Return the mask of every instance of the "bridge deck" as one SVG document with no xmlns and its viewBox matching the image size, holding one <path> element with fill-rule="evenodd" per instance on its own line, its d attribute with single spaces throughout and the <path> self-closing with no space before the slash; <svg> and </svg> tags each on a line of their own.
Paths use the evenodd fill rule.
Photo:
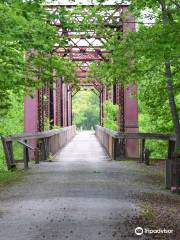
<svg viewBox="0 0 180 240">
<path fill-rule="evenodd" d="M 3 240 L 33 240 L 37 239 L 60 240 L 68 239 L 73 240 L 114 240 L 124 239 L 127 231 L 128 224 L 125 223 L 128 217 L 133 216 L 138 209 L 134 204 L 130 202 L 129 193 L 137 187 L 133 184 L 135 175 L 127 173 L 129 170 L 127 166 L 118 162 L 110 161 L 108 157 L 92 132 L 82 132 L 75 137 L 68 145 L 57 154 L 52 163 L 46 162 L 34 167 L 25 177 L 23 181 L 5 189 L 0 193 L 0 198 L 1 202 L 0 207 L 0 239 Z M 133 239 L 130 236 L 125 239 Z"/>
</svg>

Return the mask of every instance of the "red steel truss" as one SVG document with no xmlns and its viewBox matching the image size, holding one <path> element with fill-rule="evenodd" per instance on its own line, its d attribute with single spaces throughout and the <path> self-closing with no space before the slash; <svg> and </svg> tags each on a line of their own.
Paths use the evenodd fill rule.
<svg viewBox="0 0 180 240">
<path fill-rule="evenodd" d="M 104 44 L 105 46 L 106 39 L 98 34 L 97 34 L 93 27 L 97 24 L 97 20 L 96 16 L 89 16 L 89 21 L 91 24 L 91 29 L 76 30 L 76 29 L 64 27 L 59 18 L 59 9 L 63 7 L 67 11 L 72 12 L 71 17 L 71 21 L 79 25 L 82 25 L 86 17 L 86 15 L 90 15 L 89 10 L 95 6 L 93 5 L 82 5 L 81 14 L 73 12 L 73 8 L 77 5 L 46 5 L 47 10 L 57 15 L 57 19 L 56 19 L 51 23 L 57 27 L 57 31 L 60 37 L 65 37 L 68 43 L 66 47 L 62 47 L 58 45 L 54 47 L 54 53 L 58 54 L 59 56 L 68 58 L 72 61 L 78 62 L 77 75 L 79 79 L 87 78 L 89 66 L 92 62 L 97 61 L 108 61 L 107 55 L 112 52 L 106 50 Z M 108 27 L 112 28 L 116 31 L 123 31 L 124 24 L 127 24 L 127 21 L 134 22 L 134 18 L 132 17 L 126 20 L 126 23 L 123 22 L 121 17 L 128 7 L 127 5 L 103 5 L 97 10 L 101 16 L 104 22 L 103 27 Z"/>
<path fill-rule="evenodd" d="M 97 19 L 93 16 L 89 20 L 91 24 L 87 29 L 79 30 L 67 26 L 62 23 L 60 12 L 63 8 L 64 11 L 71 11 L 71 21 L 81 26 L 85 19 L 84 14 L 88 15 L 90 8 L 95 7 L 92 5 L 82 5 L 81 14 L 74 10 L 77 5 L 59 5 L 51 4 L 44 6 L 48 11 L 58 15 L 57 17 L 51 24 L 55 25 L 58 33 L 60 37 L 65 39 L 67 44 L 63 47 L 59 45 L 54 46 L 53 52 L 61 57 L 67 58 L 77 63 L 76 75 L 79 80 L 79 85 L 83 88 L 92 90 L 99 96 L 100 102 L 100 124 L 103 125 L 104 112 L 103 105 L 104 101 L 108 100 L 112 100 L 114 104 L 119 104 L 119 130 L 130 132 L 138 132 L 138 115 L 137 100 L 132 98 L 130 95 L 137 91 L 137 86 L 132 86 L 124 87 L 120 85 L 115 85 L 110 89 L 103 85 L 93 78 L 88 76 L 90 66 L 92 62 L 107 61 L 111 52 L 105 48 L 106 39 L 103 36 L 103 28 L 102 30 L 102 34 L 95 32 L 94 27 L 97 23 Z M 34 99 L 26 98 L 25 101 L 25 131 L 44 130 L 47 120 L 53 125 L 67 126 L 72 124 L 72 98 L 78 91 L 70 84 L 65 84 L 63 77 L 54 83 L 53 82 L 54 88 L 50 89 L 47 86 L 36 93 Z M 128 11 L 128 5 L 105 5 L 98 8 L 98 10 L 103 19 L 103 27 L 111 28 L 115 31 L 119 31 L 123 32 L 127 28 L 132 31 L 135 31 L 135 20 L 132 15 L 128 14 L 125 20 L 121 18 L 123 14 Z M 122 149 L 122 153 L 129 157 L 138 155 L 138 144 L 133 140 L 129 140 L 126 144 L 123 142 L 121 143 Z M 34 111 L 33 117 L 35 122 L 29 125 L 29 118 L 31 118 L 32 111 Z M 87 82 L 87 76 L 89 80 Z"/>
</svg>

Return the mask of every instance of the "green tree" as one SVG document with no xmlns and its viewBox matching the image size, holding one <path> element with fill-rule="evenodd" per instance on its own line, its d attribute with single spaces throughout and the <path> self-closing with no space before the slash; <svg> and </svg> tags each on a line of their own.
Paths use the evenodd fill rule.
<svg viewBox="0 0 180 240">
<path fill-rule="evenodd" d="M 113 104 L 112 101 L 106 101 L 104 104 L 104 127 L 107 128 L 112 129 L 110 130 L 118 131 L 118 123 L 117 125 L 118 119 L 117 121 L 118 113 L 118 106 Z"/>
<path fill-rule="evenodd" d="M 78 129 L 79 127 L 83 127 L 83 129 L 90 130 L 92 126 L 93 127 L 99 123 L 99 100 L 98 96 L 94 93 L 90 91 L 80 91 L 74 96 L 73 101 L 73 124 L 77 125 Z"/>
<path fill-rule="evenodd" d="M 107 39 L 106 47 L 113 52 L 108 62 L 100 63 L 91 67 L 94 75 L 104 83 L 115 82 L 124 84 L 141 82 L 150 79 L 156 86 L 154 94 L 155 98 L 151 102 L 159 97 L 158 97 L 162 92 L 157 91 L 164 87 L 164 95 L 162 99 L 165 97 L 168 102 L 171 115 L 171 120 L 173 124 L 173 130 L 175 131 L 177 140 L 176 145 L 177 150 L 180 146 L 180 126 L 178 110 L 178 95 L 177 91 L 179 84 L 178 58 L 179 54 L 179 41 L 178 37 L 179 27 L 179 19 L 178 15 L 179 11 L 179 5 L 177 1 L 163 0 L 150 0 L 147 1 L 139 0 L 130 1 L 129 9 L 137 18 L 140 17 L 143 10 L 150 14 L 149 15 L 154 18 L 154 23 L 147 26 L 147 24 L 139 24 L 137 32 L 131 32 L 127 29 L 122 33 L 112 32 Z M 151 89 L 146 92 L 147 96 L 150 96 Z M 122 20 L 127 19 L 127 16 L 123 16 Z M 150 107 L 154 108 L 154 103 Z M 146 21 L 151 20 L 147 18 Z M 159 81 L 154 82 L 155 79 Z M 159 101 L 162 103 L 163 100 Z M 146 81 L 148 86 L 148 81 Z"/>
<path fill-rule="evenodd" d="M 9 98 L 8 91 L 11 90 L 16 93 L 23 90 L 25 94 L 31 94 L 34 88 L 42 87 L 45 81 L 53 80 L 52 78 L 64 76 L 70 81 L 75 80 L 75 66 L 69 61 L 53 54 L 54 45 L 64 46 L 67 42 L 62 37 L 58 36 L 56 27 L 50 24 L 55 18 L 54 14 L 47 11 L 43 5 L 44 1 L 36 0 L 22 1 L 24 0 L 8 0 L 6 1 L 0 1 L 0 81 L 0 109 L 7 110 L 11 103 Z M 52 77 L 52 73 L 56 73 L 56 75 Z"/>
<path fill-rule="evenodd" d="M 55 46 L 63 47 L 67 42 L 67 40 L 57 34 L 57 28 L 51 23 L 58 17 L 53 13 L 48 12 L 43 5 L 44 1 L 38 0 L 30 0 L 26 1 L 20 0 L 0 0 L 0 81 L 0 135 L 5 135 L 22 132 L 23 130 L 23 99 L 24 95 L 32 95 L 34 89 L 43 87 L 45 82 L 49 81 L 50 83 L 63 75 L 66 81 L 76 82 L 75 71 L 76 66 L 67 59 L 56 55 L 53 50 Z M 3 161 L 2 146 L 0 146 L 0 168 L 4 168 Z"/>
<path fill-rule="evenodd" d="M 24 98 L 22 90 L 18 95 L 9 91 L 8 94 L 11 104 L 7 113 L 0 118 L 0 136 L 5 135 L 14 134 L 23 132 L 23 114 L 24 108 L 23 104 Z M 5 170 L 6 168 L 5 160 L 3 150 L 2 144 L 0 141 L 0 173 L 1 171 L 1 170 Z M 17 143 L 14 144 L 14 148 L 15 158 L 17 159 L 21 159 L 22 157 L 22 147 Z"/>
</svg>

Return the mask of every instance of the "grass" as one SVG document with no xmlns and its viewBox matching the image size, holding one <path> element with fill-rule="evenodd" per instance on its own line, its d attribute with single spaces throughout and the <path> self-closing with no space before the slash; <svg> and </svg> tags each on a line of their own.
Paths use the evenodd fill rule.
<svg viewBox="0 0 180 240">
<path fill-rule="evenodd" d="M 0 171 L 0 189 L 3 188 L 3 187 L 15 182 L 20 181 L 21 179 L 25 174 L 25 172 L 23 171 Z"/>
<path fill-rule="evenodd" d="M 151 204 L 147 203 L 145 204 L 143 204 L 143 210 L 140 215 L 141 215 L 142 218 L 150 221 L 152 220 L 152 222 L 155 218 L 154 210 Z"/>
</svg>

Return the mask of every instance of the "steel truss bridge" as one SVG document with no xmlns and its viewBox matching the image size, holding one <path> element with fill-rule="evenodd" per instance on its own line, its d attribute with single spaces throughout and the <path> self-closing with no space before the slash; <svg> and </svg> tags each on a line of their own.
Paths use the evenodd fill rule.
<svg viewBox="0 0 180 240">
<path fill-rule="evenodd" d="M 137 86 L 135 85 L 124 86 L 119 84 L 113 85 L 110 90 L 93 78 L 87 82 L 87 78 L 90 64 L 96 61 L 106 61 L 107 54 L 112 54 L 105 49 L 104 45 L 106 40 L 94 31 L 93 28 L 85 31 L 81 31 L 74 29 L 66 29 L 61 23 L 60 19 L 57 18 L 52 24 L 56 26 L 58 34 L 67 38 L 68 43 L 64 48 L 58 45 L 54 47 L 53 51 L 57 56 L 68 58 L 72 61 L 77 62 L 78 66 L 76 71 L 76 75 L 79 80 L 80 88 L 89 89 L 99 96 L 100 108 L 99 118 L 100 120 L 100 125 L 103 126 L 103 121 L 104 113 L 103 104 L 106 100 L 110 100 L 115 104 L 119 105 L 119 116 L 118 123 L 120 131 L 132 133 L 138 132 L 138 106 L 137 99 L 130 96 L 137 93 Z M 48 83 L 42 89 L 34 91 L 34 98 L 29 97 L 25 97 L 24 108 L 24 131 L 29 132 L 44 131 L 47 119 L 52 125 L 57 125 L 63 127 L 72 126 L 72 99 L 77 91 L 71 83 L 67 83 L 62 75 L 61 79 L 56 79 L 53 83 L 53 88 L 50 88 Z M 128 5 L 104 5 L 101 9 L 102 14 L 104 14 L 105 27 L 111 27 L 116 31 L 124 32 L 127 28 L 131 31 L 135 31 L 135 19 L 132 15 L 128 14 L 125 20 L 122 20 L 121 16 L 128 11 Z M 135 157 L 138 153 L 138 149 L 139 147 L 136 140 L 129 140 L 122 142 L 122 147 L 128 157 Z M 77 5 L 60 5 L 50 4 L 45 6 L 49 12 L 57 13 L 61 7 L 70 11 Z M 74 22 L 80 24 L 83 22 L 83 18 L 77 13 L 73 15 Z M 88 9 L 94 6 L 88 5 L 81 5 L 83 12 L 88 14 Z M 96 19 L 92 17 L 91 24 L 96 24 Z"/>
</svg>

